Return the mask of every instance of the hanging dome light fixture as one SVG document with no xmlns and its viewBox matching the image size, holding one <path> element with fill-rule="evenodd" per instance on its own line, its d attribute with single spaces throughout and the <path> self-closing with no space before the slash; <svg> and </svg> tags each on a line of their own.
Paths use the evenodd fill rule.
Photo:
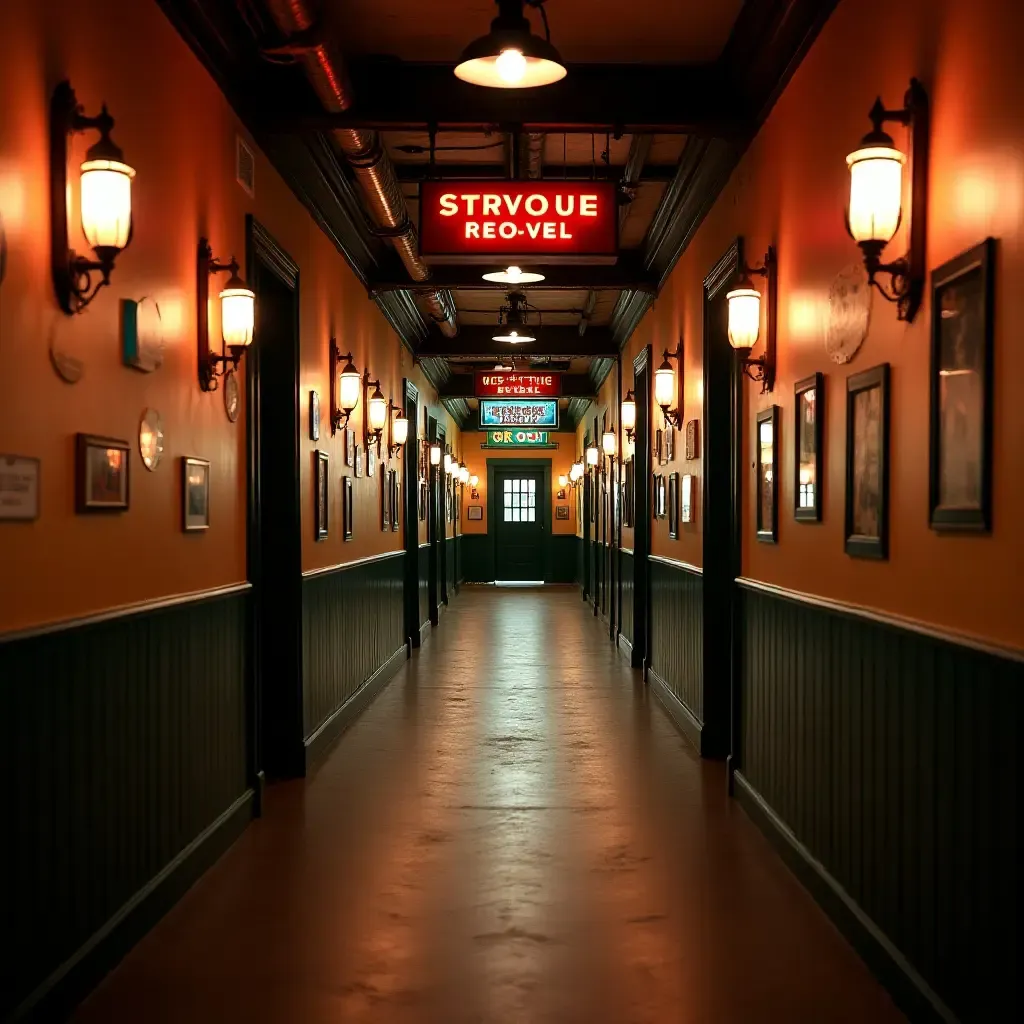
<svg viewBox="0 0 1024 1024">
<path fill-rule="evenodd" d="M 508 304 L 500 308 L 498 327 L 491 340 L 505 343 L 516 344 L 531 342 L 536 340 L 535 332 L 527 325 L 527 310 L 530 308 L 523 293 L 512 292 L 508 293 Z"/>
<path fill-rule="evenodd" d="M 535 272 L 523 271 L 519 266 L 509 266 L 505 270 L 485 273 L 481 276 L 484 280 L 495 283 L 515 285 L 537 283 L 545 279 L 545 275 Z"/>
<path fill-rule="evenodd" d="M 499 11 L 488 34 L 475 40 L 466 47 L 453 73 L 462 80 L 482 87 L 510 89 L 538 87 L 554 83 L 565 77 L 567 71 L 557 50 L 552 44 L 543 0 L 496 0 Z M 539 11 L 545 28 L 545 39 L 535 35 L 522 9 L 528 5 Z"/>
</svg>

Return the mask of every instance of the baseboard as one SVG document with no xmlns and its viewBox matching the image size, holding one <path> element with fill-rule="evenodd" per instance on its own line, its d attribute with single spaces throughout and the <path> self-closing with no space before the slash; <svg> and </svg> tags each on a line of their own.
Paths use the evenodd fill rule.
<svg viewBox="0 0 1024 1024">
<path fill-rule="evenodd" d="M 669 715 L 685 737 L 690 741 L 698 753 L 702 753 L 702 736 L 703 728 L 701 724 L 675 694 L 664 679 L 657 673 L 653 667 L 647 666 L 647 681 L 665 708 Z"/>
<path fill-rule="evenodd" d="M 9 1022 L 48 1022 L 65 1019 L 77 1005 L 129 951 L 181 898 L 208 868 L 212 866 L 240 835 L 253 816 L 254 792 L 248 789 L 225 811 L 141 889 L 82 946 L 35 989 L 13 1012 Z"/>
<path fill-rule="evenodd" d="M 617 644 L 619 651 L 623 656 L 628 664 L 632 667 L 632 663 L 633 645 L 631 641 L 619 632 L 617 639 Z"/>
<path fill-rule="evenodd" d="M 432 627 L 432 623 L 428 620 L 421 624 L 419 628 L 419 646 L 423 646 L 428 638 Z"/>
<path fill-rule="evenodd" d="M 409 646 L 403 643 L 362 685 L 343 705 L 336 710 L 304 741 L 305 765 L 307 773 L 333 746 L 336 741 L 358 716 L 375 698 L 409 657 Z"/>
<path fill-rule="evenodd" d="M 800 841 L 740 771 L 733 772 L 734 795 L 748 815 L 778 850 L 783 860 L 859 954 L 899 1007 L 911 1021 L 947 1024 L 957 1024 L 957 1018 L 934 992 L 889 939 Z"/>
</svg>

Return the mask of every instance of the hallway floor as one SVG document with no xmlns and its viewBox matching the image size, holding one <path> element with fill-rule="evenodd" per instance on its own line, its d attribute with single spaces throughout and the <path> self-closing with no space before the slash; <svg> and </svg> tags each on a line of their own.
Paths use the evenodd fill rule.
<svg viewBox="0 0 1024 1024">
<path fill-rule="evenodd" d="M 623 660 L 574 590 L 464 589 L 431 638 L 307 780 L 269 787 L 265 813 L 77 1011 L 76 1022 L 245 1022 L 417 1024 L 711 1024 L 889 1022 L 903 1019 L 880 986 L 725 791 L 724 766 L 701 761 Z"/>
</svg>

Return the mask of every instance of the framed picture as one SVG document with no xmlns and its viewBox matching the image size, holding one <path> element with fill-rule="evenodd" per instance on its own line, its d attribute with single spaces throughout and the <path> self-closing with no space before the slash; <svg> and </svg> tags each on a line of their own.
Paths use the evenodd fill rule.
<svg viewBox="0 0 1024 1024">
<path fill-rule="evenodd" d="M 662 465 L 664 461 L 663 456 L 663 431 L 659 429 L 655 433 L 655 438 L 654 451 L 655 461 L 658 465 Z"/>
<path fill-rule="evenodd" d="M 675 431 L 671 425 L 666 425 L 664 432 L 665 463 L 670 463 L 674 461 L 675 452 L 674 449 L 674 435 Z"/>
<path fill-rule="evenodd" d="M 39 514 L 40 474 L 41 463 L 39 458 L 13 455 L 0 455 L 0 521 L 31 521 L 37 519 Z"/>
<path fill-rule="evenodd" d="M 429 492 L 426 480 L 420 480 L 418 489 L 419 493 L 418 498 L 418 515 L 421 522 L 426 521 L 427 515 L 427 507 Z"/>
<path fill-rule="evenodd" d="M 694 522 L 694 476 L 687 474 L 682 476 L 681 499 L 681 522 L 685 524 L 690 524 Z"/>
<path fill-rule="evenodd" d="M 624 525 L 631 528 L 635 526 L 635 461 L 631 458 L 625 465 L 624 481 L 623 485 L 624 491 L 623 499 L 624 517 Z"/>
<path fill-rule="evenodd" d="M 668 519 L 669 537 L 676 540 L 679 535 L 679 473 L 673 473 L 669 475 L 668 494 Z"/>
<path fill-rule="evenodd" d="M 775 543 L 777 539 L 778 513 L 777 500 L 779 437 L 778 439 L 779 407 L 773 405 L 756 415 L 757 484 L 756 535 L 758 540 L 767 543 Z"/>
<path fill-rule="evenodd" d="M 666 514 L 666 483 L 664 475 L 657 474 L 653 477 L 654 495 L 653 507 L 654 511 L 654 518 L 658 519 L 665 518 Z"/>
<path fill-rule="evenodd" d="M 381 482 L 380 488 L 381 492 L 381 520 L 383 532 L 390 532 L 391 526 L 391 507 L 392 497 L 390 487 L 390 482 L 386 471 L 382 471 L 380 476 Z"/>
<path fill-rule="evenodd" d="M 318 441 L 320 434 L 320 406 L 318 392 L 311 390 L 309 394 L 309 436 L 311 441 Z"/>
<path fill-rule="evenodd" d="M 314 453 L 315 477 L 315 499 L 314 514 L 315 536 L 316 540 L 327 539 L 329 523 L 329 453 L 317 449 Z"/>
<path fill-rule="evenodd" d="M 345 465 L 351 468 L 355 466 L 355 434 L 353 429 L 345 427 Z"/>
<path fill-rule="evenodd" d="M 354 469 L 356 478 L 362 478 L 364 475 L 364 449 L 360 446 L 356 448 L 354 456 Z"/>
<path fill-rule="evenodd" d="M 348 541 L 352 540 L 354 527 L 353 512 L 353 482 L 351 476 L 345 476 L 342 481 L 343 485 L 343 533 L 344 541 Z"/>
<path fill-rule="evenodd" d="M 889 486 L 888 452 L 889 440 L 889 394 L 890 366 L 886 363 L 847 379 L 846 493 L 845 500 L 845 550 L 850 556 L 881 559 L 888 558 L 888 508 Z"/>
<path fill-rule="evenodd" d="M 929 510 L 932 529 L 991 531 L 992 491 L 994 268 L 995 241 L 990 238 L 932 272 L 932 288 Z"/>
<path fill-rule="evenodd" d="M 823 447 L 824 383 L 823 373 L 817 373 L 796 383 L 795 388 L 795 466 L 794 513 L 796 521 L 817 522 L 821 520 L 822 511 L 821 496 Z"/>
<path fill-rule="evenodd" d="M 569 507 L 566 505 L 556 506 L 556 520 L 569 520 Z"/>
<path fill-rule="evenodd" d="M 479 505 L 468 505 L 467 516 L 468 520 L 473 521 L 483 521 L 483 508 Z"/>
<path fill-rule="evenodd" d="M 76 511 L 80 513 L 123 511 L 129 508 L 129 478 L 130 446 L 128 441 L 78 433 L 76 440 Z"/>
<path fill-rule="evenodd" d="M 390 487 L 392 511 L 391 520 L 393 533 L 399 531 L 400 527 L 400 489 L 399 478 L 397 470 L 391 470 L 389 474 L 390 478 Z"/>
<path fill-rule="evenodd" d="M 690 461 L 695 460 L 698 456 L 699 432 L 699 421 L 696 419 L 692 419 L 686 422 L 685 445 L 685 460 Z"/>
<path fill-rule="evenodd" d="M 210 463 L 206 460 L 184 456 L 181 460 L 182 504 L 182 528 L 184 532 L 197 532 L 209 529 L 210 523 Z"/>
</svg>

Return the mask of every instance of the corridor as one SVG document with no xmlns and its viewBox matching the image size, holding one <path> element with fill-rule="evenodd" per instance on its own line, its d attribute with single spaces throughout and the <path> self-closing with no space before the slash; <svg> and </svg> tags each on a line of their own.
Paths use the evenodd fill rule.
<svg viewBox="0 0 1024 1024">
<path fill-rule="evenodd" d="M 883 990 L 725 790 L 724 765 L 700 760 L 613 646 L 575 589 L 465 588 L 430 639 L 308 778 L 269 786 L 264 814 L 79 1008 L 77 1022 L 371 1022 L 582 1024 L 813 1022 L 889 1022 L 903 1019 Z"/>
</svg>

